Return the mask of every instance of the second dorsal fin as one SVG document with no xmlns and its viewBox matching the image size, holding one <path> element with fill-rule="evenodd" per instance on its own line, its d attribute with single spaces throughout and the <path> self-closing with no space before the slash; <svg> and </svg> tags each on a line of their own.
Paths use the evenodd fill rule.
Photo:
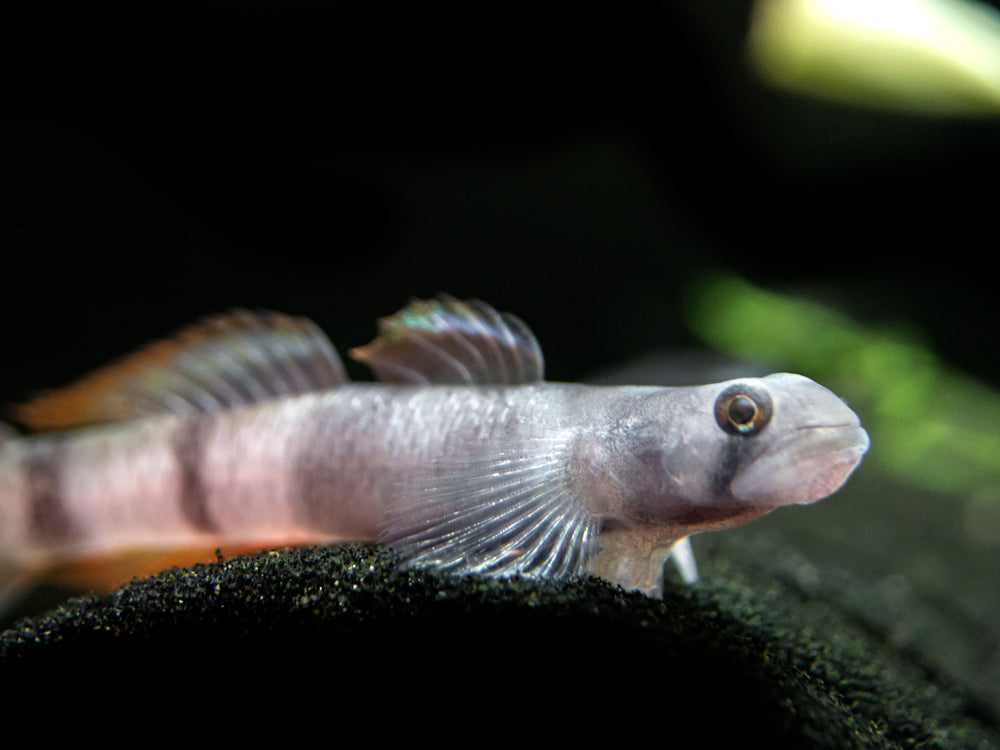
<svg viewBox="0 0 1000 750">
<path fill-rule="evenodd" d="M 58 429 L 161 413 L 186 413 L 215 411 L 333 387 L 346 381 L 343 366 L 326 336 L 309 319 L 264 311 L 238 310 L 206 318 L 169 338 L 150 344 L 129 356 L 105 366 L 69 386 L 47 392 L 16 408 L 17 418 L 30 430 Z"/>
<path fill-rule="evenodd" d="M 379 320 L 379 336 L 368 345 L 352 349 L 350 353 L 353 358 L 368 365 L 382 382 L 420 384 L 512 385 L 536 382 L 543 379 L 543 357 L 535 337 L 521 320 L 507 313 L 502 314 L 480 300 L 460 301 L 446 294 L 431 300 L 414 300 L 396 314 Z"/>
</svg>

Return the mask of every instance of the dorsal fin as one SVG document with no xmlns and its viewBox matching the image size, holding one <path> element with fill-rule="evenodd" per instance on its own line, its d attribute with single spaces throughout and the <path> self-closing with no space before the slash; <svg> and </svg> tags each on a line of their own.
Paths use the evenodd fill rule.
<svg viewBox="0 0 1000 750">
<path fill-rule="evenodd" d="M 460 301 L 446 294 L 431 300 L 413 300 L 395 315 L 379 320 L 379 335 L 370 344 L 350 350 L 351 357 L 368 365 L 382 382 L 484 385 L 488 384 L 509 385 L 537 382 L 543 379 L 543 358 L 539 345 L 528 327 L 513 315 L 498 312 L 484 302 L 477 300 Z"/>
<path fill-rule="evenodd" d="M 215 411 L 333 387 L 346 381 L 345 371 L 332 345 L 315 324 L 305 318 L 266 311 L 236 310 L 207 318 L 104 367 L 66 387 L 47 392 L 16 408 L 16 416 L 27 428 L 35 430 L 58 429 L 161 413 L 187 413 Z"/>
</svg>

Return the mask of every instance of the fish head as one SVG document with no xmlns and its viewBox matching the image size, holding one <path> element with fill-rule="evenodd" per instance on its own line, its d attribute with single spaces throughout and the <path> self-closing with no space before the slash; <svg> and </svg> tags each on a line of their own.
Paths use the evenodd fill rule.
<svg viewBox="0 0 1000 750">
<path fill-rule="evenodd" d="M 743 396 L 741 383 L 726 386 L 715 399 L 715 411 L 719 427 L 754 446 L 747 453 L 747 460 L 733 462 L 729 493 L 736 501 L 774 506 L 811 503 L 830 495 L 840 487 L 857 467 L 870 445 L 869 437 L 856 413 L 832 391 L 801 375 L 781 373 L 760 380 L 762 390 Z M 751 419 L 747 424 L 741 421 L 750 410 L 743 398 L 770 400 L 770 420 L 758 427 Z"/>
<path fill-rule="evenodd" d="M 870 441 L 856 414 L 832 391 L 803 376 L 783 373 L 760 378 L 749 378 L 684 389 L 663 389 L 632 403 L 627 418 L 617 420 L 617 433 L 609 443 L 614 476 L 610 516 L 631 525 L 667 526 L 686 533 L 740 525 L 782 505 L 812 503 L 838 490 L 858 465 Z"/>
</svg>

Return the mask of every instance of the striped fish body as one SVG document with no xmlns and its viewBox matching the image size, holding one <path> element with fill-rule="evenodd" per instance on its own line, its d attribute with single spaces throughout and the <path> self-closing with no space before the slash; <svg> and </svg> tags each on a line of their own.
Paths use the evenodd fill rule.
<svg viewBox="0 0 1000 750">
<path fill-rule="evenodd" d="M 445 298 L 415 302 L 381 323 L 378 339 L 351 355 L 372 367 L 380 383 L 348 383 L 333 347 L 311 322 L 282 315 L 239 312 L 212 318 L 21 407 L 20 420 L 29 427 L 56 431 L 0 443 L 0 586 L 28 572 L 87 557 L 121 555 L 136 549 L 240 550 L 295 544 L 377 540 L 395 547 L 407 562 L 453 572 L 561 578 L 589 573 L 656 597 L 662 593 L 664 560 L 673 554 L 686 580 L 697 578 L 688 535 L 742 524 L 783 504 L 812 502 L 838 489 L 858 464 L 869 442 L 855 414 L 834 394 L 803 376 L 785 374 L 685 388 L 605 387 L 543 382 L 539 345 L 523 322 L 479 302 Z"/>
<path fill-rule="evenodd" d="M 322 393 L 286 397 L 259 405 L 199 414 L 153 416 L 118 424 L 11 440 L 0 446 L 0 549 L 23 564 L 45 564 L 52 558 L 148 547 L 271 546 L 285 544 L 376 540 L 386 520 L 390 502 L 435 479 L 428 467 L 460 466 L 474 445 L 476 454 L 500 457 L 512 446 L 535 443 L 549 447 L 589 428 L 580 417 L 600 411 L 622 395 L 607 389 L 546 383 L 510 387 L 347 385 Z"/>
</svg>

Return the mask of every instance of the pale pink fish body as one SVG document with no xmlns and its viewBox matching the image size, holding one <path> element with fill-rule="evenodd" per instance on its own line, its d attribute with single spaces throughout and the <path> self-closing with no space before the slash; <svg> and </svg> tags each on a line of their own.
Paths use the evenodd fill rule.
<svg viewBox="0 0 1000 750">
<path fill-rule="evenodd" d="M 857 465 L 869 442 L 855 414 L 833 393 L 802 376 L 785 374 L 686 388 L 544 383 L 540 349 L 524 324 L 481 303 L 443 299 L 414 303 L 382 323 L 380 338 L 353 354 L 370 365 L 384 383 L 347 383 L 333 348 L 310 322 L 281 315 L 237 313 L 213 318 L 24 407 L 25 423 L 47 428 L 110 420 L 108 424 L 8 440 L 0 446 L 0 563 L 6 572 L 32 570 L 77 557 L 147 548 L 219 548 L 377 540 L 393 545 L 412 563 L 463 573 L 549 577 L 592 574 L 657 597 L 662 591 L 662 565 L 672 549 L 689 581 L 697 577 L 686 537 L 694 532 L 740 525 L 783 504 L 812 502 L 838 489 Z"/>
</svg>

